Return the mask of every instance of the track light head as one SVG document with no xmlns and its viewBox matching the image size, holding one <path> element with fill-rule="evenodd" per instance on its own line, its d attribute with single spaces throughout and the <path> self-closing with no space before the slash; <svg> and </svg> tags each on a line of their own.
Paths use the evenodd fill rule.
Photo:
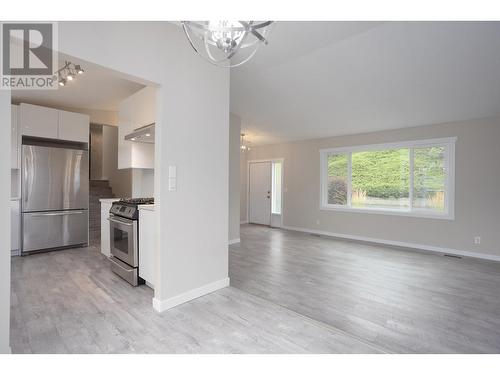
<svg viewBox="0 0 500 375">
<path fill-rule="evenodd" d="M 79 74 L 79 75 L 84 73 L 84 71 L 81 67 L 80 65 L 75 65 L 75 69 L 77 74 Z"/>
</svg>

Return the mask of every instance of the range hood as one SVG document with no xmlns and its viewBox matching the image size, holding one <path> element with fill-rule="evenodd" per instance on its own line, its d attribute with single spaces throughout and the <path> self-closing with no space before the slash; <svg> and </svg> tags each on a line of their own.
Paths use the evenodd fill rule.
<svg viewBox="0 0 500 375">
<path fill-rule="evenodd" d="M 127 140 L 137 142 L 150 143 L 154 143 L 155 141 L 155 123 L 152 123 L 135 129 L 132 133 L 125 135 L 124 139 Z"/>
</svg>

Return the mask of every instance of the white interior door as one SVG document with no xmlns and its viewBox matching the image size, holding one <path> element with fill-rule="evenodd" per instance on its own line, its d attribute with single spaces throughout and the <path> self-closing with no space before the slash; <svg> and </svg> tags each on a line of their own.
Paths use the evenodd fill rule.
<svg viewBox="0 0 500 375">
<path fill-rule="evenodd" d="M 271 162 L 258 162 L 249 164 L 249 222 L 257 224 L 270 225 L 271 223 Z"/>
</svg>

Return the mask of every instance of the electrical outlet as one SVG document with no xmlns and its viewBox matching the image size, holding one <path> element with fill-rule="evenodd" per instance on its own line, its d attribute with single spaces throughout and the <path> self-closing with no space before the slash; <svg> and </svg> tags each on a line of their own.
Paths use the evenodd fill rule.
<svg viewBox="0 0 500 375">
<path fill-rule="evenodd" d="M 317 226 L 318 225 L 320 224 L 320 220 L 318 218 L 316 221 Z"/>
<path fill-rule="evenodd" d="M 474 244 L 479 245 L 481 242 L 481 237 L 479 236 L 475 236 L 474 239 Z"/>
</svg>

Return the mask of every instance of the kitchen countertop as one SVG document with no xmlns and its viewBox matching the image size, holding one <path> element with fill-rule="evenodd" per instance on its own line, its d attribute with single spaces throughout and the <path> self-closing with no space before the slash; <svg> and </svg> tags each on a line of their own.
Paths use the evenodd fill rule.
<svg viewBox="0 0 500 375">
<path fill-rule="evenodd" d="M 147 204 L 143 205 L 139 205 L 138 208 L 140 210 L 156 211 L 155 210 L 155 205 L 153 204 Z"/>
<path fill-rule="evenodd" d="M 117 201 L 118 201 L 122 198 L 103 198 L 99 199 L 100 202 L 105 203 L 111 203 Z"/>
</svg>

